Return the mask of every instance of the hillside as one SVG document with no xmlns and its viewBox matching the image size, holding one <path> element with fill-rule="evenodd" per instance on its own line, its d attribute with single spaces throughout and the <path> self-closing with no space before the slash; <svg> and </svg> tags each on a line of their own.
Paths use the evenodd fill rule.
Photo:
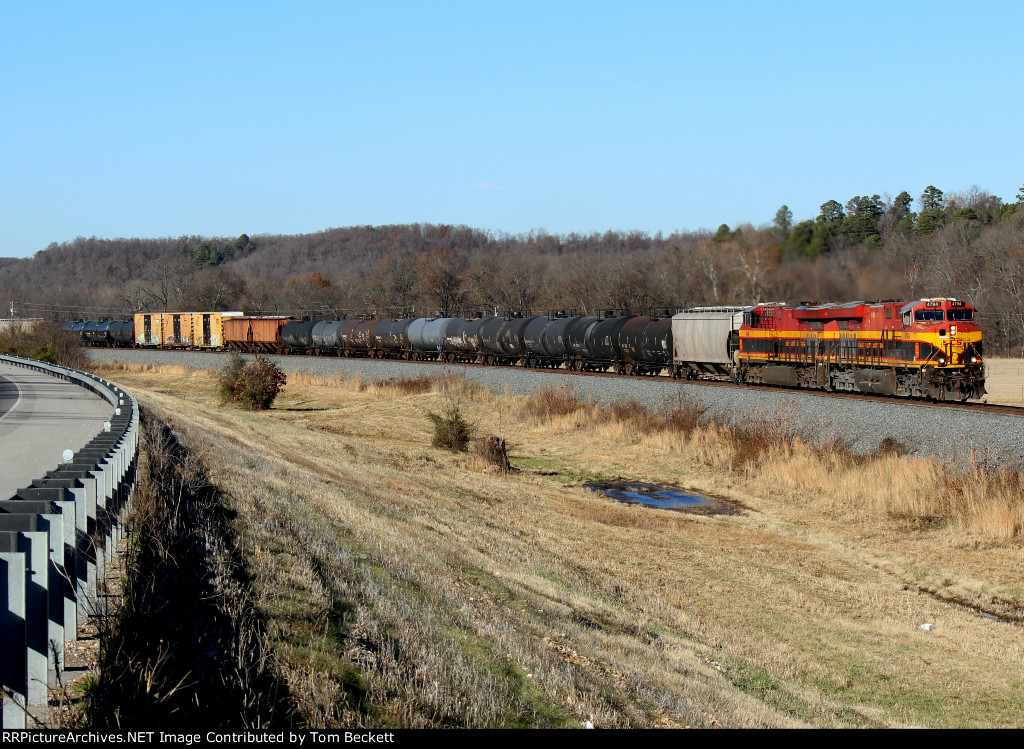
<svg viewBox="0 0 1024 749">
<path fill-rule="evenodd" d="M 707 304 L 748 303 L 759 300 L 824 301 L 955 296 L 978 307 L 989 353 L 1020 355 L 1024 348 L 1024 210 L 979 190 L 945 195 L 931 185 L 920 198 L 920 212 L 912 212 L 907 192 L 893 199 L 857 195 L 845 204 L 827 200 L 816 219 L 792 225 L 792 215 L 784 205 L 771 226 L 720 227 L 716 232 L 677 232 L 667 236 L 633 232 L 552 235 L 542 232 L 514 236 L 494 235 L 463 226 L 417 224 L 339 228 L 306 235 L 242 235 L 236 238 L 85 239 L 50 246 L 29 259 L 0 267 L 0 299 L 15 302 L 19 315 L 59 319 L 122 315 L 145 310 L 190 309 L 242 309 L 250 313 L 307 314 L 327 318 L 366 313 L 415 314 L 453 313 L 476 309 L 489 311 L 571 309 L 587 313 L 607 309 L 644 312 Z"/>
<path fill-rule="evenodd" d="M 756 419 L 733 431 L 717 426 L 684 399 L 659 414 L 625 401 L 600 409 L 565 391 L 510 398 L 457 378 L 405 378 L 377 383 L 293 374 L 271 412 L 256 414 L 218 405 L 216 375 L 185 367 L 107 366 L 105 374 L 135 393 L 146 413 L 167 421 L 191 451 L 176 461 L 224 525 L 234 546 L 186 543 L 229 562 L 235 575 L 187 571 L 219 592 L 202 596 L 237 617 L 236 599 L 253 608 L 238 628 L 222 627 L 240 639 L 221 672 L 196 668 L 190 655 L 210 637 L 189 606 L 152 602 L 124 635 L 133 643 L 148 642 L 150 650 L 108 646 L 110 658 L 131 656 L 132 668 L 106 667 L 120 682 L 102 682 L 111 724 L 144 714 L 148 726 L 227 719 L 238 663 L 266 671 L 292 700 L 298 723 L 312 727 L 368 726 L 569 727 L 589 721 L 598 727 L 713 726 L 737 727 L 853 726 L 1018 727 L 1024 715 L 1018 664 L 1020 616 L 1020 475 L 990 466 L 956 467 L 886 449 L 857 458 L 836 447 L 817 450 Z M 619 503 L 586 488 L 585 483 L 618 479 L 672 484 L 717 497 L 732 511 L 695 514 Z M 508 440 L 514 472 L 497 473 L 482 455 L 432 448 L 429 413 L 444 413 L 454 404 L 483 436 L 499 432 Z M 254 710 L 265 696 L 244 669 L 251 700 L 237 700 Z"/>
</svg>

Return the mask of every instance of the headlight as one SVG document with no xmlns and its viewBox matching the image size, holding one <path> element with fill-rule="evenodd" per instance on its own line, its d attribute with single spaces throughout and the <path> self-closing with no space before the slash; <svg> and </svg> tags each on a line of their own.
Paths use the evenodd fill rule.
<svg viewBox="0 0 1024 749">
<path fill-rule="evenodd" d="M 970 362 L 973 364 L 974 364 L 978 363 L 979 359 L 977 358 L 979 357 L 973 356 L 970 358 Z"/>
<path fill-rule="evenodd" d="M 938 362 L 940 366 L 944 366 L 946 364 L 946 360 L 945 357 L 940 357 L 938 358 Z"/>
</svg>

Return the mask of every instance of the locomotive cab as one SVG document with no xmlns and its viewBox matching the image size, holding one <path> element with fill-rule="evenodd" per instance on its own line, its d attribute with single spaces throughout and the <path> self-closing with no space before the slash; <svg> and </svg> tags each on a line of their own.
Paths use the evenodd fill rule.
<svg viewBox="0 0 1024 749">
<path fill-rule="evenodd" d="M 921 358 L 928 359 L 931 365 L 939 368 L 964 367 L 980 369 L 983 365 L 982 354 L 981 332 L 975 323 L 975 309 L 963 301 L 949 298 L 923 299 L 906 305 L 902 309 L 903 324 L 921 343 L 930 343 L 930 354 Z"/>
</svg>

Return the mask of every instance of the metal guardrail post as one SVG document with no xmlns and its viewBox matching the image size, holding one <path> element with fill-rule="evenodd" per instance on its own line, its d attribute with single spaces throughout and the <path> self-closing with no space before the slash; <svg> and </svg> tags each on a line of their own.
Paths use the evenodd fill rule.
<svg viewBox="0 0 1024 749">
<path fill-rule="evenodd" d="M 0 355 L 2 362 L 38 371 L 90 390 L 112 405 L 111 432 L 101 432 L 73 457 L 71 463 L 62 464 L 0 504 L 0 686 L 3 690 L 2 728 L 25 728 L 30 709 L 46 704 L 50 676 L 63 668 L 64 641 L 77 637 L 77 624 L 94 614 L 105 558 L 111 560 L 118 540 L 123 537 L 123 521 L 133 492 L 138 462 L 139 411 L 137 402 L 119 387 L 92 375 L 38 362 Z M 97 553 L 97 537 L 102 541 L 106 553 Z"/>
</svg>

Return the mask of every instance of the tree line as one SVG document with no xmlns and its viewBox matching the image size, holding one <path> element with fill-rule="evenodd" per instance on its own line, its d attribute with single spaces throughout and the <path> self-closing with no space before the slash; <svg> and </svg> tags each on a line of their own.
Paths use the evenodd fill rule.
<svg viewBox="0 0 1024 749">
<path fill-rule="evenodd" d="M 0 291 L 6 300 L 17 300 L 28 317 L 34 311 L 56 319 L 125 315 L 140 311 L 240 309 L 253 314 L 290 314 L 326 317 L 408 314 L 417 315 L 571 310 L 587 315 L 608 310 L 656 314 L 696 305 L 746 304 L 756 301 L 838 301 L 956 296 L 978 307 L 989 353 L 1024 355 L 1024 186 L 1010 203 L 977 188 L 949 194 L 929 185 L 916 200 L 904 191 L 894 198 L 868 195 L 823 202 L 816 218 L 794 224 L 792 212 L 784 204 L 769 225 L 652 235 L 640 231 L 557 235 L 541 231 L 515 235 L 489 233 L 463 226 L 421 224 L 345 227 L 311 234 L 106 240 L 89 237 L 52 245 L 29 259 L 0 267 Z"/>
</svg>

